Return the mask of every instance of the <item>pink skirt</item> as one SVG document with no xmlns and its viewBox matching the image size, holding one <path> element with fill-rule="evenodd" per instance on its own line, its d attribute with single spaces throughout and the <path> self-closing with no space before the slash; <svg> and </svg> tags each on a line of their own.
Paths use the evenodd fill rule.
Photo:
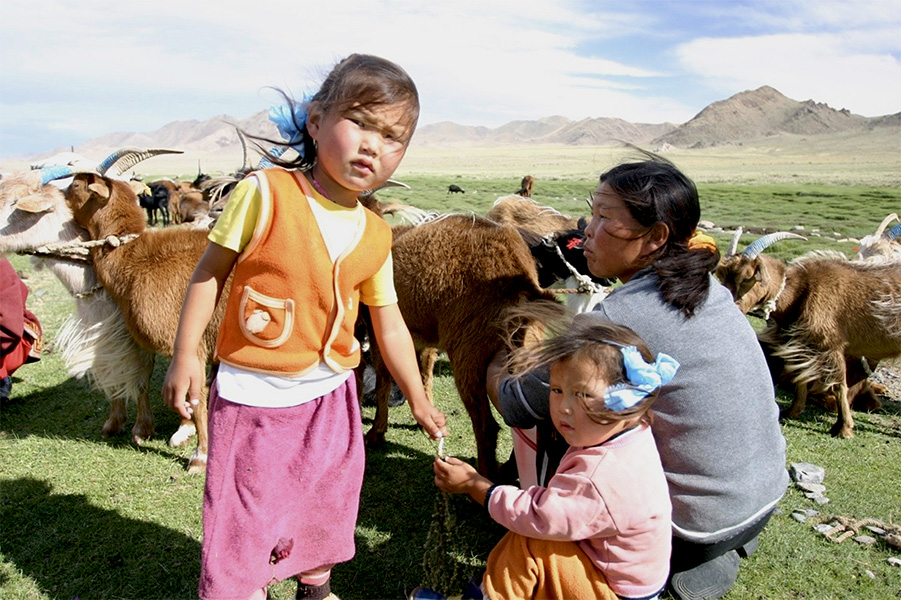
<svg viewBox="0 0 901 600">
<path fill-rule="evenodd" d="M 261 408 L 232 403 L 218 396 L 215 384 L 210 391 L 209 412 L 209 454 L 203 505 L 203 539 L 199 596 L 205 599 L 248 598 L 254 591 L 297 574 L 349 560 L 355 554 L 354 535 L 365 463 L 361 417 L 354 378 L 350 378 L 335 391 L 303 405 L 286 408 Z"/>
</svg>

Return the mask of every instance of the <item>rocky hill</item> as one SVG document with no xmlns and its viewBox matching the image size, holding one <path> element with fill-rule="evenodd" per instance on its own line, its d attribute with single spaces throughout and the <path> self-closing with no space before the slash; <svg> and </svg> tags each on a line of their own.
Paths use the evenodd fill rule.
<svg viewBox="0 0 901 600">
<path fill-rule="evenodd" d="M 809 100 L 801 102 L 790 99 L 771 87 L 765 86 L 756 90 L 742 92 L 722 101 L 712 103 L 689 121 L 655 139 L 654 144 L 670 144 L 677 147 L 695 148 L 742 143 L 780 134 L 814 135 L 866 130 L 881 127 L 901 127 L 901 113 L 881 117 L 869 118 L 853 114 L 846 109 L 836 110 L 825 104 Z"/>
<path fill-rule="evenodd" d="M 871 118 L 853 114 L 846 110 L 836 110 L 821 102 L 792 100 L 771 87 L 765 86 L 752 91 L 745 91 L 709 105 L 688 122 L 680 125 L 669 123 L 651 124 L 633 123 L 613 118 L 589 118 L 576 121 L 560 116 L 511 122 L 496 128 L 469 126 L 446 122 L 419 126 L 412 143 L 414 147 L 464 147 L 525 145 L 530 144 L 584 146 L 609 146 L 624 142 L 657 148 L 669 145 L 682 148 L 699 148 L 731 144 L 736 145 L 784 134 L 812 136 L 848 132 L 865 132 L 877 129 L 898 129 L 901 136 L 901 113 Z M 217 156 L 225 158 L 239 168 L 243 156 L 241 140 L 236 127 L 252 134 L 278 138 L 278 134 L 269 119 L 267 110 L 242 119 L 223 114 L 204 121 L 176 121 L 152 132 L 107 134 L 75 148 L 76 152 L 88 156 L 104 156 L 114 149 L 126 146 L 174 148 L 206 157 Z M 248 160 L 255 163 L 257 154 L 251 150 Z"/>
</svg>

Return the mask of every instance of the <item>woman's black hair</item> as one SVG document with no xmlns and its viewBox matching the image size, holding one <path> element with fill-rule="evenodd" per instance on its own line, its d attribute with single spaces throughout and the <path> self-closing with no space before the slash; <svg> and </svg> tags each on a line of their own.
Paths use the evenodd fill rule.
<svg viewBox="0 0 901 600">
<path fill-rule="evenodd" d="M 644 227 L 650 228 L 659 223 L 665 224 L 670 232 L 665 243 L 648 258 L 648 264 L 653 266 L 659 278 L 658 286 L 665 302 L 677 308 L 689 319 L 696 309 L 706 298 L 710 287 L 710 274 L 719 262 L 720 253 L 705 248 L 691 249 L 689 243 L 700 218 L 700 206 L 696 185 L 669 161 L 652 153 L 641 151 L 648 158 L 640 161 L 621 164 L 600 175 L 600 183 L 606 183 L 617 196 L 622 199 L 633 218 Z"/>
<path fill-rule="evenodd" d="M 343 112 L 355 106 L 366 107 L 404 103 L 408 106 L 404 124 L 406 129 L 403 139 L 406 143 L 414 132 L 419 116 L 420 105 L 418 91 L 412 79 L 400 66 L 383 58 L 364 54 L 352 54 L 335 65 L 309 103 L 324 112 L 334 111 Z M 276 90 L 283 98 L 290 109 L 289 113 L 295 121 L 294 125 L 302 133 L 303 155 L 284 160 L 278 152 L 263 147 L 261 143 L 280 148 L 284 148 L 285 140 L 277 140 L 245 133 L 247 137 L 254 139 L 267 160 L 276 165 L 288 168 L 308 169 L 316 163 L 317 150 L 313 140 L 308 134 L 306 123 L 298 123 L 295 115 L 298 102 L 281 90 Z"/>
</svg>

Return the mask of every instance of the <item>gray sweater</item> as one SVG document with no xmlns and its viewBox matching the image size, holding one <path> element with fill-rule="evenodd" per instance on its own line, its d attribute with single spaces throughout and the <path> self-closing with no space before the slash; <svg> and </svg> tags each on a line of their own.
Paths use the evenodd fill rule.
<svg viewBox="0 0 901 600">
<path fill-rule="evenodd" d="M 785 466 L 785 443 L 778 420 L 778 407 L 766 362 L 752 327 L 734 304 L 730 293 L 711 277 L 711 292 L 689 320 L 663 301 L 656 286 L 657 278 L 652 269 L 645 269 L 612 293 L 591 313 L 580 318 L 603 318 L 631 328 L 643 338 L 653 353 L 666 352 L 681 364 L 675 379 L 663 388 L 653 406 L 653 431 L 669 485 L 673 514 L 674 536 L 698 543 L 712 543 L 734 536 L 775 507 L 787 488 L 788 476 Z M 527 429 L 548 418 L 547 373 L 536 373 L 517 382 L 506 380 L 500 388 L 501 409 L 508 425 Z"/>
</svg>

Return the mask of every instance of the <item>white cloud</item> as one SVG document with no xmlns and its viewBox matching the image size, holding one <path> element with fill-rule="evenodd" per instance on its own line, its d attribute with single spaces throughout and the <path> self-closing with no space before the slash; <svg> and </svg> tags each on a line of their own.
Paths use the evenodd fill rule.
<svg viewBox="0 0 901 600">
<path fill-rule="evenodd" d="M 450 120 L 465 124 L 497 126 L 512 120 L 561 115 L 571 118 L 614 117 L 643 122 L 685 122 L 708 103 L 765 83 L 796 99 L 811 98 L 867 115 L 897 112 L 899 95 L 898 0 L 849 7 L 839 0 L 759 0 L 743 4 L 692 1 L 685 4 L 642 2 L 610 8 L 581 0 L 550 2 L 543 0 L 465 0 L 425 3 L 418 0 L 352 0 L 316 4 L 286 0 L 250 3 L 245 0 L 157 0 L 150 4 L 81 0 L 75 4 L 54 0 L 8 3 L 0 29 L 0 126 L 5 144 L 28 122 L 54 130 L 48 143 L 60 146 L 113 131 L 151 131 L 173 120 L 204 119 L 221 114 L 243 117 L 267 108 L 277 97 L 268 86 L 283 88 L 297 97 L 315 88 L 335 61 L 355 51 L 383 55 L 406 68 L 418 84 L 423 104 L 421 123 Z M 740 22 L 744 37 L 728 34 Z"/>
<path fill-rule="evenodd" d="M 678 55 L 683 67 L 700 77 L 724 94 L 769 85 L 791 98 L 798 100 L 814 99 L 836 108 L 846 108 L 865 116 L 877 116 L 896 113 L 901 109 L 901 62 L 888 52 L 870 53 L 861 48 L 862 44 L 848 43 L 854 39 L 835 34 L 781 34 L 727 39 L 698 39 L 679 46 Z"/>
</svg>

